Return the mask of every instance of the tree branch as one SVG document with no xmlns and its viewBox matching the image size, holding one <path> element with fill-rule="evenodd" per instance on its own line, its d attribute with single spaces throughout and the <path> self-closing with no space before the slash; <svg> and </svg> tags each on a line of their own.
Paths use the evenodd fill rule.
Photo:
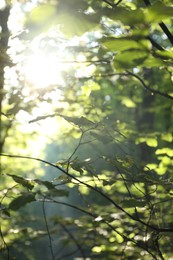
<svg viewBox="0 0 173 260">
<path fill-rule="evenodd" d="M 105 224 L 112 230 L 122 237 L 124 240 L 125 241 L 129 241 L 136 245 L 138 247 L 148 252 L 153 258 L 154 259 L 158 260 L 157 259 L 153 254 L 153 253 L 148 250 L 144 245 L 132 238 L 127 237 L 127 236 L 122 233 L 121 233 L 111 224 L 105 219 L 101 216 L 101 220 L 99 221 Z M 86 211 L 86 210 L 75 205 L 60 201 L 58 201 L 53 199 L 51 200 L 46 200 L 46 202 L 51 203 L 56 203 L 62 205 L 66 205 L 64 206 L 70 207 L 81 212 L 85 213 L 85 214 L 90 216 L 95 219 L 100 216 L 96 215 L 97 214 L 90 212 L 92 211 Z M 38 200 L 41 201 L 43 200 Z"/>
<path fill-rule="evenodd" d="M 122 76 L 130 76 L 134 77 L 139 80 L 139 81 L 145 89 L 151 93 L 159 95 L 169 99 L 173 100 L 173 96 L 169 95 L 169 94 L 162 92 L 158 90 L 155 90 L 151 88 L 147 85 L 146 84 L 142 78 L 137 75 L 129 71 L 125 72 L 127 73 L 114 73 L 102 74 L 102 75 L 100 74 L 96 75 L 96 74 L 91 77 L 87 77 L 87 79 L 92 78 L 100 78 L 105 77 Z"/>
<path fill-rule="evenodd" d="M 42 207 L 44 220 L 45 222 L 47 232 L 49 240 L 49 244 L 52 257 L 53 260 L 56 260 L 54 254 L 53 250 L 52 241 L 51 234 L 50 233 L 48 224 L 46 215 L 45 204 L 45 198 L 42 203 Z"/>
<path fill-rule="evenodd" d="M 168 38 L 172 45 L 173 45 L 173 36 L 165 24 L 166 23 L 161 22 L 160 24 L 159 22 L 159 25 L 162 30 Z"/>
<path fill-rule="evenodd" d="M 152 46 L 153 46 L 157 49 L 161 51 L 162 51 L 165 49 L 154 40 L 149 36 L 146 38 L 149 39 L 150 43 L 151 41 Z"/>
<path fill-rule="evenodd" d="M 160 27 L 167 37 L 172 45 L 173 45 L 173 36 L 167 27 L 164 22 L 163 22 L 159 23 L 159 25 Z M 147 7 L 150 6 L 151 6 L 151 4 L 149 0 L 143 0 L 145 4 Z"/>
<path fill-rule="evenodd" d="M 145 83 L 143 79 L 137 75 L 129 71 L 127 71 L 128 74 L 126 75 L 132 75 L 130 76 L 134 77 L 139 80 L 143 87 L 148 91 L 154 94 L 158 94 L 159 95 L 167 98 L 173 100 L 173 96 L 170 96 L 169 94 L 162 92 L 158 90 L 155 90 L 151 88 L 147 85 Z"/>
<path fill-rule="evenodd" d="M 75 244 L 76 244 L 77 249 L 80 251 L 81 255 L 83 258 L 84 260 L 86 258 L 83 248 L 81 246 L 73 235 L 66 227 L 64 224 L 60 223 L 60 224 L 63 229 L 68 235 L 74 243 Z"/>
<path fill-rule="evenodd" d="M 101 190 L 83 181 L 82 181 L 68 172 L 64 169 L 59 166 L 42 159 L 38 158 L 33 158 L 35 157 L 17 155 L 5 154 L 0 153 L 0 157 L 1 156 L 12 158 L 16 158 L 32 160 L 38 161 L 44 163 L 53 167 L 59 170 L 72 179 L 73 179 L 79 183 L 94 191 L 100 195 L 108 201 L 113 205 L 119 210 L 129 217 L 131 219 L 134 221 L 139 223 L 149 228 L 158 232 L 158 233 L 163 232 L 173 232 L 173 227 L 164 228 L 160 228 L 154 225 L 151 225 L 146 223 L 137 217 L 132 215 L 125 210 L 106 194 Z"/>
<path fill-rule="evenodd" d="M 113 8 L 119 5 L 122 1 L 123 0 L 118 0 L 117 3 L 113 4 L 111 3 L 107 0 L 103 0 L 103 2 L 107 3 L 109 5 Z"/>
</svg>

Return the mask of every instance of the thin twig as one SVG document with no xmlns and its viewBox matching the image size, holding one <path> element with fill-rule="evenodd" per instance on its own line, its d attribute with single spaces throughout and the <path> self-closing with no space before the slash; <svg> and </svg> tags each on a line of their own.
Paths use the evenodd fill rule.
<svg viewBox="0 0 173 260">
<path fill-rule="evenodd" d="M 78 248 L 68 253 L 63 255 L 63 256 L 56 258 L 56 260 L 61 260 L 66 258 L 67 257 L 71 257 L 73 255 L 78 252 Z"/>
<path fill-rule="evenodd" d="M 116 1 L 118 2 L 114 4 L 114 6 L 118 6 L 123 0 L 118 0 L 120 1 Z"/>
<path fill-rule="evenodd" d="M 113 4 L 106 0 L 104 0 L 102 1 L 106 3 L 112 7 L 114 7 L 114 4 Z"/>
<path fill-rule="evenodd" d="M 1 224 L 0 227 L 0 235 L 3 242 L 7 251 L 7 259 L 11 260 L 10 259 L 10 253 L 9 248 L 4 238 L 3 233 L 1 228 Z M 19 184 L 16 184 L 14 185 L 8 189 L 7 190 L 2 197 L 0 201 L 0 205 L 2 205 L 3 201 L 5 198 L 5 196 L 6 198 L 9 191 L 10 191 L 18 185 Z"/>
<path fill-rule="evenodd" d="M 125 234 L 121 233 L 105 219 L 101 216 L 100 222 L 101 222 L 105 224 L 112 230 L 122 237 L 124 240 L 124 242 L 130 241 L 131 242 L 137 246 L 137 247 L 141 248 L 150 254 L 153 258 L 153 259 L 157 259 L 147 248 L 137 241 L 135 239 L 127 237 Z M 55 203 L 67 206 L 77 210 L 86 214 L 87 215 L 88 215 L 95 219 L 99 216 L 96 214 L 81 208 L 75 205 L 64 202 L 58 201 L 53 199 L 51 200 L 46 200 L 46 202 Z M 40 200 L 38 201 L 43 201 L 41 200 Z"/>
<path fill-rule="evenodd" d="M 155 90 L 151 88 L 146 84 L 142 78 L 135 74 L 129 71 L 125 72 L 127 73 L 123 72 L 125 73 L 116 73 L 100 74 L 96 75 L 98 74 L 96 74 L 91 77 L 88 77 L 85 79 L 96 78 L 113 77 L 114 76 L 131 76 L 136 78 L 142 85 L 145 89 L 151 93 L 159 95 L 169 99 L 173 100 L 173 96 L 170 95 L 166 93 L 162 92 L 158 90 Z"/>
<path fill-rule="evenodd" d="M 4 154 L 0 153 L 0 156 L 3 156 L 11 158 L 16 158 L 33 160 L 41 162 L 53 167 L 59 170 L 72 179 L 73 179 L 79 183 L 94 191 L 100 195 L 108 201 L 127 216 L 134 221 L 139 223 L 143 225 L 143 226 L 147 226 L 149 228 L 158 232 L 173 232 L 173 227 L 164 228 L 160 228 L 154 225 L 149 225 L 142 220 L 138 218 L 137 218 L 129 213 L 118 204 L 111 198 L 100 189 L 97 188 L 81 180 L 70 173 L 66 171 L 66 170 L 59 166 L 42 159 L 28 156 L 14 155 L 8 154 Z"/>
<path fill-rule="evenodd" d="M 161 91 L 150 88 L 148 85 L 146 85 L 143 79 L 137 75 L 129 71 L 127 71 L 128 74 L 126 75 L 132 75 L 130 76 L 134 77 L 139 80 L 143 87 L 148 91 L 154 94 L 158 94 L 159 95 L 167 98 L 173 100 L 173 96 L 170 96 L 169 94 L 162 92 Z"/>
<path fill-rule="evenodd" d="M 73 152 L 70 156 L 67 161 L 68 161 L 67 166 L 67 173 L 69 170 L 70 162 L 73 156 L 74 156 L 81 144 L 84 133 L 83 130 L 79 139 L 79 141 L 76 147 Z"/>
<path fill-rule="evenodd" d="M 86 258 L 85 255 L 83 248 L 81 246 L 71 232 L 68 230 L 64 224 L 60 223 L 61 226 L 68 235 L 72 241 L 76 244 L 76 246 L 81 253 L 81 255 L 83 258 L 84 260 Z"/>
<path fill-rule="evenodd" d="M 4 238 L 3 233 L 1 227 L 1 223 L 0 225 L 0 235 L 4 245 L 7 252 L 7 260 L 10 260 L 10 253 L 9 248 Z"/>
<path fill-rule="evenodd" d="M 50 251 L 52 256 L 52 259 L 55 260 L 54 252 L 53 251 L 52 240 L 48 224 L 46 215 L 45 206 L 45 198 L 42 203 L 42 207 L 44 220 L 45 222 L 47 232 L 49 240 Z"/>
<path fill-rule="evenodd" d="M 118 0 L 117 3 L 113 4 L 111 3 L 107 0 L 103 0 L 103 2 L 107 3 L 109 5 L 113 8 L 119 5 L 122 1 L 123 0 Z"/>
</svg>

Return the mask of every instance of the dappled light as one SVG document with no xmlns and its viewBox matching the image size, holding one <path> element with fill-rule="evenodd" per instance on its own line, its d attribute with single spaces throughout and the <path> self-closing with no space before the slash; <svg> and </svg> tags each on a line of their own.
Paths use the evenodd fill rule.
<svg viewBox="0 0 173 260">
<path fill-rule="evenodd" d="M 172 239 L 173 230 L 172 215 L 173 191 L 173 149 L 172 145 L 173 137 L 173 80 L 173 30 L 173 5 L 171 0 L 158 1 L 146 0 L 137 1 L 107 0 L 65 0 L 61 1 L 43 0 L 21 0 L 9 1 L 5 0 L 0 3 L 0 219 L 0 259 L 55 260 L 123 260 L 127 259 L 156 260 L 171 260 L 173 256 L 172 250 L 173 246 Z"/>
</svg>

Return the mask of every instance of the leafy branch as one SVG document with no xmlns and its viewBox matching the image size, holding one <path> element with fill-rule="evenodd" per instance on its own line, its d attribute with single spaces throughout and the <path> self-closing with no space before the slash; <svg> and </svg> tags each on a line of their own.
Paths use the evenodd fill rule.
<svg viewBox="0 0 173 260">
<path fill-rule="evenodd" d="M 108 201 L 127 216 L 134 221 L 139 223 L 144 226 L 150 228 L 150 229 L 158 232 L 159 233 L 169 232 L 173 232 L 173 227 L 169 227 L 167 228 L 161 227 L 161 228 L 154 225 L 151 225 L 146 223 L 142 220 L 135 216 L 129 213 L 118 204 L 100 189 L 97 188 L 81 180 L 70 173 L 66 171 L 66 170 L 59 166 L 45 160 L 38 158 L 27 156 L 16 155 L 6 154 L 2 154 L 1 152 L 0 156 L 3 156 L 11 158 L 16 158 L 32 160 L 38 161 L 46 164 L 55 168 L 59 170 L 72 179 L 81 184 L 94 191 L 100 195 Z"/>
<path fill-rule="evenodd" d="M 162 22 L 160 23 L 159 24 L 159 25 L 162 30 L 168 38 L 171 44 L 173 45 L 173 36 L 166 25 L 164 24 L 166 23 Z M 143 0 L 146 6 L 151 6 L 151 4 L 149 0 Z"/>
<path fill-rule="evenodd" d="M 122 76 L 131 76 L 137 79 L 146 90 L 153 94 L 156 94 L 164 97 L 168 99 L 173 100 L 173 96 L 170 95 L 166 93 L 162 92 L 158 90 L 156 90 L 148 86 L 141 77 L 136 74 L 133 73 L 129 71 L 121 73 L 115 73 L 101 74 L 97 75 L 97 74 L 94 75 L 90 78 L 98 78 L 105 77 Z"/>
<path fill-rule="evenodd" d="M 123 238 L 124 242 L 128 242 L 127 241 L 131 242 L 135 245 L 141 249 L 145 250 L 146 251 L 155 259 L 157 259 L 152 253 L 151 251 L 147 249 L 147 247 L 134 239 L 127 236 L 123 233 L 120 232 L 104 218 L 104 217 L 91 212 L 84 209 L 75 205 L 67 203 L 67 202 L 58 201 L 54 199 L 47 199 L 43 200 L 48 203 L 54 203 L 66 206 L 72 208 L 85 214 L 93 218 L 93 220 L 99 218 L 99 222 L 102 223 L 106 224 L 109 228 Z M 42 199 L 37 200 L 42 202 Z"/>
<path fill-rule="evenodd" d="M 153 89 L 148 86 L 141 77 L 129 71 L 127 71 L 127 75 L 129 75 L 136 78 L 137 80 L 138 78 L 138 80 L 146 90 L 150 92 L 150 93 L 157 94 L 166 98 L 173 100 L 173 96 L 169 95 L 169 94 L 162 92 L 158 90 Z"/>
</svg>

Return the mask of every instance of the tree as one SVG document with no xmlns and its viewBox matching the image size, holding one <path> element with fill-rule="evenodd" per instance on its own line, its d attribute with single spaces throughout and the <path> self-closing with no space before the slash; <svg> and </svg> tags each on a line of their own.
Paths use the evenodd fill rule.
<svg viewBox="0 0 173 260">
<path fill-rule="evenodd" d="M 1 153 L 1 157 L 5 158 L 4 165 L 11 170 L 10 174 L 3 167 L 4 181 L 2 192 L 3 212 L 6 218 L 18 216 L 22 233 L 18 236 L 9 237 L 5 227 L 1 228 L 1 237 L 7 251 L 7 258 L 17 255 L 22 258 L 32 259 L 32 253 L 24 244 L 36 237 L 47 236 L 49 241 L 51 259 L 59 259 L 81 257 L 85 259 L 170 259 L 172 255 L 171 248 L 173 228 L 172 221 L 172 145 L 172 99 L 172 47 L 173 43 L 172 24 L 172 16 L 173 6 L 171 1 L 93 1 L 66 0 L 55 3 L 39 4 L 26 17 L 25 28 L 27 32 L 17 36 L 28 52 L 33 39 L 40 37 L 39 48 L 49 52 L 54 48 L 56 54 L 59 46 L 64 45 L 61 64 L 71 64 L 67 70 L 62 71 L 64 81 L 60 83 L 54 83 L 41 91 L 29 89 L 29 84 L 25 86 L 28 91 L 28 97 L 33 96 L 28 103 L 23 102 L 26 94 L 21 95 L 21 91 L 14 88 L 12 92 L 14 106 L 20 98 L 21 106 L 17 105 L 17 110 L 12 109 L 11 113 L 15 116 L 21 109 L 32 114 L 33 108 L 43 103 L 52 104 L 52 112 L 33 117 L 30 121 L 31 125 L 50 119 L 63 123 L 60 139 L 58 135 L 51 137 L 55 147 L 59 146 L 63 147 L 63 158 L 47 159 L 37 158 L 9 151 L 5 146 L 6 153 Z M 23 216 L 23 209 L 34 204 L 42 204 L 43 214 L 42 218 L 46 228 L 44 232 L 36 232 L 35 236 L 29 231 L 30 224 L 27 220 L 23 229 L 20 220 Z M 17 174 L 13 167 L 8 166 L 12 159 L 18 163 L 24 160 L 28 163 L 37 161 L 47 165 L 50 172 L 53 167 L 57 172 L 57 176 L 50 176 L 46 179 L 30 174 L 28 169 L 23 168 L 20 163 L 16 169 L 22 168 L 21 174 Z M 72 216 L 58 214 L 48 217 L 46 210 L 48 204 L 70 208 Z M 6 191 L 5 185 L 10 178 L 15 184 Z M 21 253 L 17 248 L 19 242 L 26 248 L 25 253 Z M 57 106 L 55 100 L 57 93 L 61 96 Z M 1 251 L 5 258 L 5 252 L 3 246 Z M 10 104 L 7 94 L 5 101 Z M 4 79 L 4 66 L 1 74 Z M 9 111 L 0 113 L 8 115 Z M 2 32 L 4 27 L 1 22 Z M 11 124 L 10 129 L 15 129 Z M 26 169 L 28 174 L 23 174 Z"/>
</svg>

